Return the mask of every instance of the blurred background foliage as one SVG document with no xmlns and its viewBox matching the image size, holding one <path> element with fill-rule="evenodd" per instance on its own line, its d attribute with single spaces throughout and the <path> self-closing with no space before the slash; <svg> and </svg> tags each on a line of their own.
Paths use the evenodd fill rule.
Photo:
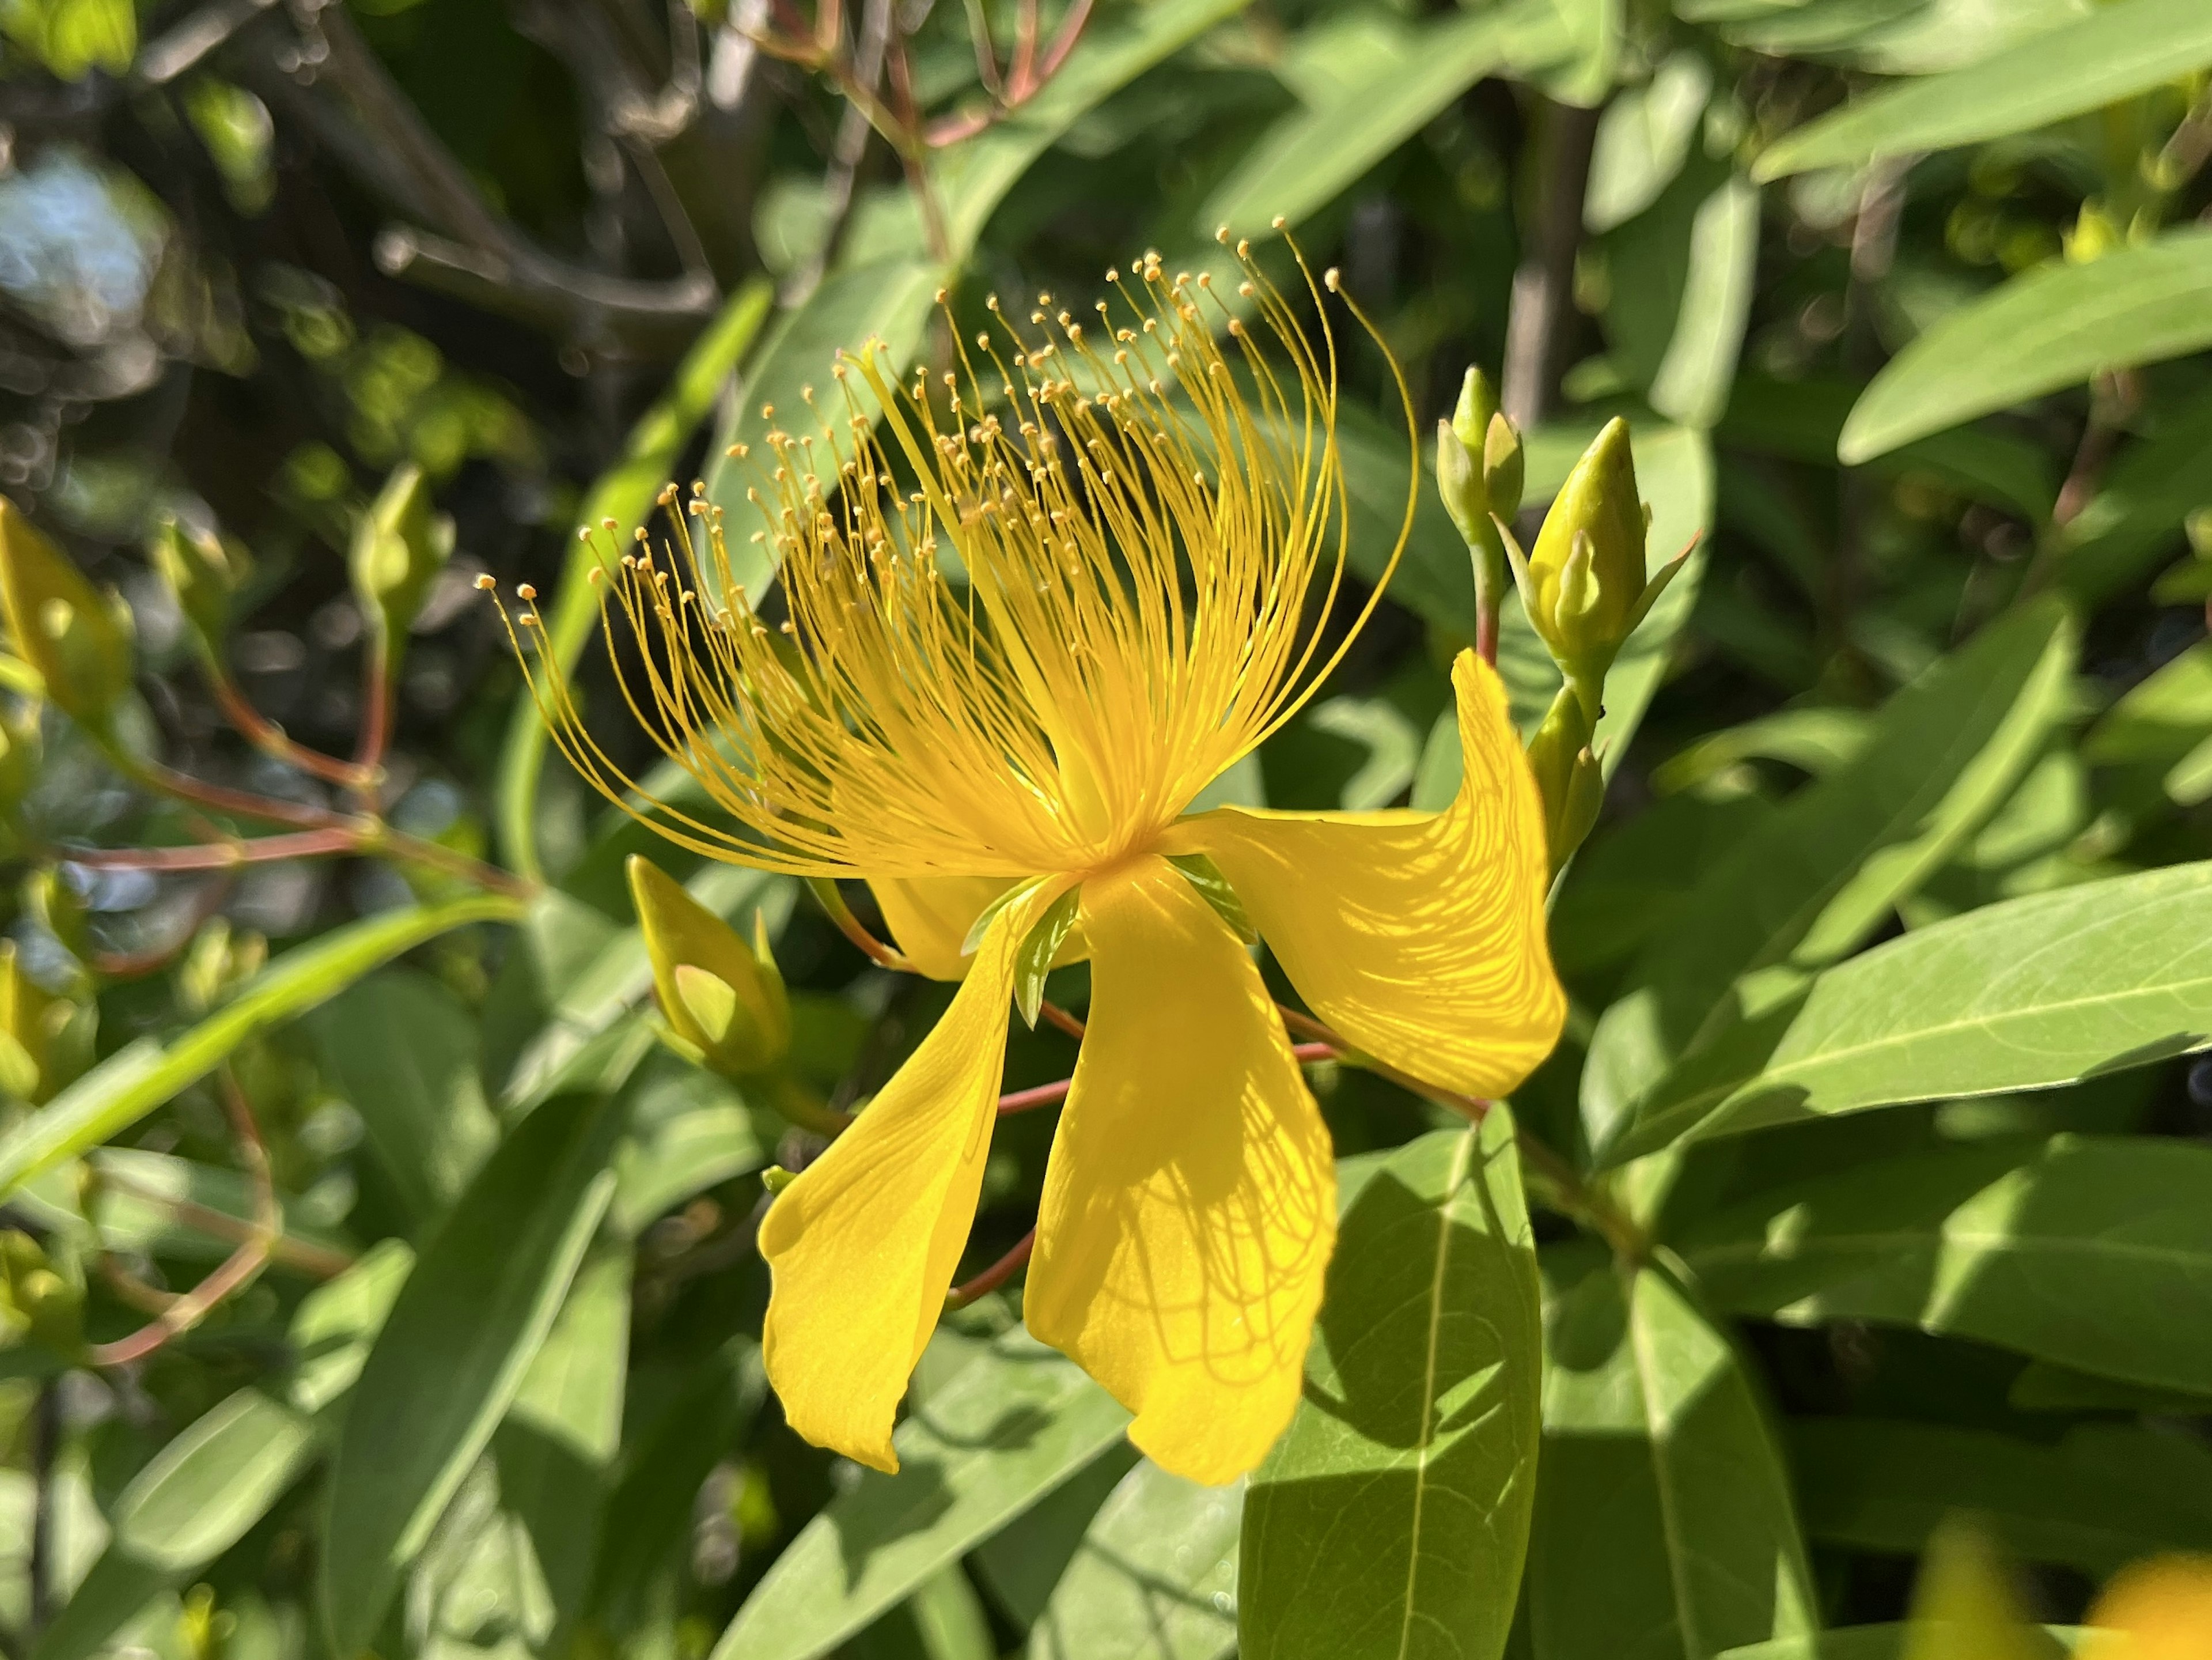
<svg viewBox="0 0 2212 1660">
<path fill-rule="evenodd" d="M 1207 269 L 1222 223 L 1283 269 L 1277 215 L 1377 321 L 1428 431 L 1479 363 L 1525 432 L 1536 509 L 1604 417 L 1630 416 L 1658 562 L 1698 550 L 1616 670 L 1599 739 L 1610 794 L 1553 911 L 1575 1018 L 1516 1111 L 1590 1178 L 1665 1273 L 1610 1274 L 1572 1198 L 1534 1182 L 1553 1366 L 1529 1565 L 1459 1541 L 1481 1630 L 1540 1660 L 1888 1654 L 1895 1633 L 1826 1648 L 1810 1633 L 1901 1619 L 1914 1557 L 1948 1509 L 1971 1506 L 2033 1573 L 2031 1614 L 2065 1624 L 2123 1562 L 2212 1542 L 2212 1158 L 2201 975 L 2169 988 L 2179 1031 L 2056 1092 L 1887 1085 L 1908 1105 L 1632 1161 L 1658 1075 L 1615 1009 L 1783 959 L 1812 969 L 1986 908 L 2201 858 L 2212 791 L 2211 10 L 2190 0 L 875 0 L 808 15 L 769 0 L 0 0 L 0 489 L 130 614 L 123 685 L 88 719 L 20 635 L 52 597 L 15 599 L 1 780 L 11 868 L 0 994 L 9 1222 L 0 1300 L 0 1646 L 18 1660 L 262 1660 L 331 1651 L 650 1657 L 1224 1656 L 1270 1655 L 1443 1652 L 1351 1635 L 1360 1587 L 1239 1561 L 1240 1493 L 1191 1490 L 1133 1461 L 1110 1404 L 1007 1338 L 1018 1302 L 994 1291 L 951 1317 L 923 1361 L 908 1475 L 866 1482 L 784 1431 L 758 1371 L 763 1169 L 805 1162 L 810 1111 L 864 1100 L 936 1016 L 945 989 L 878 969 L 791 883 L 696 865 L 607 812 L 546 753 L 478 575 L 540 588 L 556 648 L 582 645 L 578 525 L 640 526 L 665 479 L 735 489 L 717 461 L 867 337 L 925 361 L 995 292 L 1087 305 L 1110 265 Z M 1219 795 L 1286 807 L 1438 806 L 1452 787 L 1447 662 L 1475 633 L 1467 554 L 1428 485 L 1392 598 L 1327 691 Z M 771 1082 L 658 1047 L 623 859 L 641 849 L 749 938 L 757 916 L 788 992 L 789 1047 Z M 1346 344 L 1357 572 L 1380 571 L 1404 491 L 1403 432 L 1381 353 Z M 1439 1110 L 1368 1072 L 1329 1064 L 1315 1080 L 1343 1155 L 1421 1146 Z M 999 1259 L 1033 1219 L 1051 1116 L 1002 1124 L 966 1273 Z M 2000 1308 L 1941 1289 L 1960 1238 L 2025 1277 Z M 1512 617 L 1502 657 L 1523 721 L 1540 715 L 1557 675 Z M 2169 935 L 2098 936 L 2111 959 L 2185 958 L 2203 897 L 2175 885 Z M 1014 1037 L 1009 1089 L 1066 1077 L 1074 1046 L 1049 1026 Z M 1808 1227 L 1833 1249 L 1796 1280 L 1742 1266 Z M 1714 918 L 1731 896 L 1816 905 L 1792 923 Z M 302 856 L 230 855 L 272 824 Z M 610 719 L 601 738 L 641 770 L 647 740 Z M 377 546 L 396 547 L 404 604 L 374 578 Z"/>
</svg>

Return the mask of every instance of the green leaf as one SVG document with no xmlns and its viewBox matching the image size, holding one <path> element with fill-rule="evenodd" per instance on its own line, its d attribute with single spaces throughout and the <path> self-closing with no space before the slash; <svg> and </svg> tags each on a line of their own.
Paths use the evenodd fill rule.
<svg viewBox="0 0 2212 1660">
<path fill-rule="evenodd" d="M 393 967 L 358 982 L 317 1014 L 313 1025 L 326 1079 L 361 1116 L 364 1134 L 414 1216 L 426 1221 L 449 1206 L 498 1140 L 498 1122 L 486 1104 L 478 1073 L 477 1028 L 474 1018 L 439 982 L 416 970 Z"/>
<path fill-rule="evenodd" d="M 1730 1028 L 1740 1010 L 1730 984 L 1755 970 L 1777 970 L 1784 982 L 1852 951 L 2007 799 L 2063 707 L 2074 657 L 2075 626 L 2062 603 L 2044 600 L 1996 624 L 1893 697 L 1856 757 L 1793 795 L 1699 881 L 1682 911 L 1696 925 L 1659 933 L 1636 965 L 1632 992 L 1607 1009 L 1595 1036 L 1583 1086 L 1583 1113 L 1595 1144 L 1614 1135 L 1646 1095 L 1657 1091 L 1673 1060 Z"/>
<path fill-rule="evenodd" d="M 1989 1432 L 1875 1420 L 1796 1420 L 1789 1427 L 1789 1443 L 1808 1535 L 1826 1543 L 1888 1554 L 1917 1554 L 1946 1517 L 1972 1511 L 2008 1553 L 2029 1560 L 2064 1565 L 2101 1580 L 2131 1560 L 2166 1551 L 2212 1549 L 2212 1454 L 2185 1436 L 2112 1425 L 2078 1429 L 2055 1447 L 2036 1444 Z"/>
<path fill-rule="evenodd" d="M 1027 1660 L 1220 1660 L 1236 1647 L 1240 1516 L 1246 1490 L 1242 1481 L 1215 1489 L 1198 1486 L 1145 1461 L 1128 1471 L 1100 1508 L 1030 1633 Z"/>
<path fill-rule="evenodd" d="M 2082 382 L 2100 371 L 2156 362 L 2212 346 L 2212 309 L 2202 302 L 2212 282 L 2212 228 L 2171 231 L 2149 244 L 2124 247 L 2087 264 L 2049 264 L 2013 279 L 1986 296 L 1951 313 L 1911 343 L 1877 374 L 1843 427 L 1836 454 L 1846 465 L 1865 462 L 1917 438 Z"/>
<path fill-rule="evenodd" d="M 625 1137 L 617 1160 L 617 1181 L 609 1225 L 623 1237 L 635 1237 L 661 1216 L 695 1195 L 768 1164 L 786 1122 L 770 1111 L 755 1107 L 733 1084 L 665 1052 L 647 1058 L 626 1089 Z"/>
<path fill-rule="evenodd" d="M 1855 166 L 1883 155 L 1904 155 L 1969 144 L 2030 130 L 2118 102 L 2212 64 L 2212 15 L 2197 0 L 2119 0 L 2070 25 L 2051 30 L 1970 66 L 1880 91 L 1783 137 L 1759 157 L 1755 174 L 1764 181 L 1821 167 Z"/>
<path fill-rule="evenodd" d="M 1522 1 L 1407 30 L 1396 51 L 1374 58 L 1364 79 L 1340 88 L 1327 102 L 1289 114 L 1246 150 L 1232 173 L 1210 196 L 1196 217 L 1206 233 L 1220 223 L 1238 236 L 1264 237 L 1278 215 L 1296 222 L 1328 204 L 1437 115 L 1476 82 L 1510 65 L 1525 71 L 1564 60 L 1575 42 L 1550 0 Z"/>
<path fill-rule="evenodd" d="M 330 1482 L 319 1601 L 334 1649 L 349 1655 L 369 1643 L 404 1566 L 420 1551 L 440 1513 L 487 1444 L 549 1329 L 612 1192 L 616 1111 L 602 1098 L 571 1094 L 543 1104 L 506 1138 L 427 1243 L 365 1364 L 336 1448 Z"/>
<path fill-rule="evenodd" d="M 275 960 L 208 1018 L 166 1043 L 141 1038 L 112 1055 L 0 1139 L 0 1197 L 25 1182 L 119 1133 L 212 1070 L 246 1039 L 316 1006 L 392 958 L 455 927 L 476 921 L 514 920 L 522 909 L 514 899 L 478 894 L 434 906 L 406 907 L 341 927 Z"/>
<path fill-rule="evenodd" d="M 1547 1298 L 1542 1468 L 1526 1590 L 1535 1660 L 1703 1660 L 1738 1645 L 1807 1633 L 1818 1627 L 1814 1592 L 1779 1446 L 1746 1365 L 1729 1339 L 1655 1269 L 1624 1276 L 1594 1248 L 1546 1250 Z"/>
<path fill-rule="evenodd" d="M 841 1652 L 853 1660 L 998 1660 L 988 1618 L 970 1580 L 957 1563 L 936 1572 L 909 1598 L 846 1645 Z"/>
<path fill-rule="evenodd" d="M 1030 928 L 1017 952 L 1013 994 L 1015 1005 L 1027 1025 L 1034 1028 L 1042 999 L 1045 981 L 1063 945 L 1077 924 L 1081 888 L 1076 885 L 1060 896 Z"/>
<path fill-rule="evenodd" d="M 1620 226 L 1604 239 L 1611 293 L 1604 316 L 1613 362 L 1630 383 L 1645 392 L 1653 408 L 1690 428 L 1708 429 L 1719 421 L 1726 409 L 1749 313 L 1759 240 L 1759 191 L 1723 162 L 1701 160 L 1680 173 L 1648 210 Z"/>
<path fill-rule="evenodd" d="M 1290 1428 L 1250 1482 L 1243 1539 L 1239 1625 L 1243 1651 L 1279 1659 L 1370 1654 L 1497 1660 L 1512 1619 L 1535 1482 L 1541 1335 L 1536 1268 L 1510 1113 L 1497 1106 L 1474 1128 L 1433 1133 L 1377 1162 L 1347 1200 L 1308 1367 L 1307 1391 Z"/>
<path fill-rule="evenodd" d="M 1726 1651 L 1721 1660 L 1909 1660 L 1905 1645 L 1913 1627 L 1901 1623 L 1849 1627 Z M 2047 1627 L 2042 1629 L 2059 1642 L 2061 1652 L 2071 1652 L 2074 1639 L 2079 1634 L 2075 1628 Z"/>
<path fill-rule="evenodd" d="M 1698 53 L 1684 49 L 1665 59 L 1644 85 L 1622 88 L 1602 112 L 1595 136 L 1583 214 L 1586 228 L 1600 235 L 1628 222 L 1651 207 L 1681 172 L 1701 131 L 1712 83 L 1711 70 Z"/>
<path fill-rule="evenodd" d="M 112 1513 L 113 1546 L 155 1568 L 179 1574 L 191 1572 L 213 1560 L 244 1535 L 303 1469 L 318 1448 L 314 1420 L 282 1402 L 249 1387 L 227 1397 L 164 1447 L 118 1497 Z"/>
<path fill-rule="evenodd" d="M 2159 557 L 2182 546 L 2184 526 L 2192 514 L 2212 504 L 2212 388 L 2205 388 L 2175 406 L 2157 410 L 2155 427 L 2124 449 L 2099 482 L 2096 492 L 2074 518 L 2057 528 L 2055 544 L 2061 556 L 2057 579 L 2068 591 L 2087 603 L 2108 599 L 2141 582 Z"/>
<path fill-rule="evenodd" d="M 629 1353 L 632 1260 L 626 1247 L 600 1249 L 580 1268 L 548 1335 L 532 1359 L 493 1441 L 501 1505 L 519 1520 L 552 1602 L 556 1632 L 567 1630 L 580 1611 L 587 1591 L 621 1436 Z"/>
<path fill-rule="evenodd" d="M 740 1336 L 661 1378 L 668 1391 L 662 1410 L 635 1426 L 623 1456 L 619 1481 L 606 1504 L 588 1600 L 592 1618 L 620 1637 L 635 1632 L 652 1616 L 657 1580 L 674 1584 L 677 1565 L 683 1560 L 699 1491 L 717 1462 L 742 1441 L 767 1391 L 757 1344 Z"/>
<path fill-rule="evenodd" d="M 1841 1319 L 1893 1323 L 2004 1347 L 2087 1371 L 2175 1389 L 2203 1389 L 2212 1375 L 2212 1149 L 2166 1140 L 2062 1135 L 2032 1151 L 2005 1144 L 1922 1152 L 1782 1187 L 1693 1223 L 1671 1241 L 1711 1305 L 1729 1312 L 1804 1324 Z"/>
<path fill-rule="evenodd" d="M 1607 1157 L 1626 1158 L 1692 1132 L 1699 1137 L 1909 1102 L 2049 1087 L 2170 1057 L 2212 1044 L 2212 862 L 2162 868 L 1990 905 L 1911 933 L 1820 976 L 1806 994 L 1748 1013 L 1646 1103 Z"/>
<path fill-rule="evenodd" d="M 1127 1424 L 1127 1414 L 1071 1363 L 1017 1330 L 999 1340 L 897 1428 L 893 1440 L 902 1468 L 896 1477 L 867 1471 L 806 1525 L 770 1568 L 718 1641 L 713 1660 L 811 1660 L 848 1638 L 1059 1486 L 1115 1441 Z"/>
<path fill-rule="evenodd" d="M 981 1544 L 969 1559 L 981 1583 L 1016 1627 L 1026 1631 L 1042 1616 L 1054 1589 L 1081 1548 L 1086 1533 L 1105 1501 L 1140 1459 L 1134 1448 L 1126 1444 L 1109 1450 L 994 1536 Z"/>
</svg>

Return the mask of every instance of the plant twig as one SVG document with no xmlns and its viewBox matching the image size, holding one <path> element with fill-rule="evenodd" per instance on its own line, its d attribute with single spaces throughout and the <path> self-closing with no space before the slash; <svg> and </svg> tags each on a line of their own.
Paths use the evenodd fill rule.
<svg viewBox="0 0 2212 1660">
<path fill-rule="evenodd" d="M 1035 1248 L 1036 1234 L 1034 1227 L 1003 1256 L 971 1280 L 948 1291 L 944 1306 L 948 1311 L 966 1307 L 1005 1284 L 1028 1262 Z"/>
<path fill-rule="evenodd" d="M 198 1231 L 236 1245 L 251 1242 L 257 1233 L 254 1225 L 194 1201 L 165 1194 L 112 1170 L 101 1170 L 99 1176 L 100 1183 L 129 1194 L 137 1200 L 164 1208 L 174 1220 Z M 320 1279 L 334 1278 L 353 1266 L 354 1259 L 346 1254 L 280 1233 L 269 1243 L 270 1261 Z"/>
<path fill-rule="evenodd" d="M 265 1146 L 248 1101 L 227 1065 L 218 1072 L 221 1096 L 253 1190 L 255 1216 L 247 1236 L 230 1256 L 192 1290 L 173 1299 L 155 1319 L 137 1331 L 115 1341 L 88 1347 L 85 1358 L 96 1367 L 118 1366 L 141 1360 L 195 1325 L 223 1300 L 251 1282 L 270 1259 L 275 1242 L 282 1235 L 282 1218 Z"/>
<path fill-rule="evenodd" d="M 362 776 L 356 765 L 307 747 L 289 738 L 281 727 L 256 710 L 222 664 L 210 660 L 204 664 L 209 684 L 219 707 L 233 727 L 262 754 L 341 787 L 355 787 Z"/>
</svg>

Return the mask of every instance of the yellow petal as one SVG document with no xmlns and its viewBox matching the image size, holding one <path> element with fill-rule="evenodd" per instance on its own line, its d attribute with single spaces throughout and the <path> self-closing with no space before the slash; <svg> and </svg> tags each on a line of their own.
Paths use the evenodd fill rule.
<svg viewBox="0 0 2212 1660">
<path fill-rule="evenodd" d="M 1205 1484 L 1224 1483 L 1255 1466 L 1287 1424 L 1300 1393 L 1304 1357 L 1335 1232 L 1334 1174 L 1328 1137 L 1258 972 L 1237 939 L 1178 871 L 1152 857 L 1085 884 L 1081 914 L 1094 964 L 1089 1027 L 1052 1152 L 1024 1305 L 1030 1330 L 1075 1359 L 1136 1414 L 1130 1438 L 1164 1468 Z"/>
<path fill-rule="evenodd" d="M 958 981 L 967 973 L 969 960 L 961 953 L 968 933 L 983 909 L 1014 883 L 1011 878 L 980 876 L 950 876 L 907 879 L 871 878 L 868 883 L 899 950 L 927 976 L 945 981 Z"/>
<path fill-rule="evenodd" d="M 939 1314 L 974 1217 L 1000 1082 L 1014 954 L 1037 909 L 1065 889 L 1061 882 L 1009 906 L 992 922 L 948 1011 L 878 1097 L 771 1205 L 760 1229 L 759 1247 L 773 1274 L 763 1337 L 765 1367 L 793 1428 L 807 1439 L 885 1472 L 898 1468 L 890 1438 L 896 1408 Z"/>
<path fill-rule="evenodd" d="M 1469 652 L 1454 666 L 1465 774 L 1451 807 L 1438 815 L 1322 815 L 1221 808 L 1174 825 L 1163 846 L 1168 853 L 1202 852 L 1214 859 L 1289 978 L 1318 1015 L 1357 1047 L 1436 1085 L 1482 1098 L 1507 1094 L 1552 1050 L 1565 1018 L 1565 998 L 1548 956 L 1544 907 L 1547 869 L 1542 810 L 1496 673 Z"/>
</svg>

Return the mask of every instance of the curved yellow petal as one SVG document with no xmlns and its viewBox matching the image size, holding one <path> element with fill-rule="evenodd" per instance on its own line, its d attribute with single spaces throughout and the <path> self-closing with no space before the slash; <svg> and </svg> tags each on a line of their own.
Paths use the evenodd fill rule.
<svg viewBox="0 0 2212 1660">
<path fill-rule="evenodd" d="M 1458 797 L 1437 815 L 1312 815 L 1222 807 L 1172 827 L 1164 849 L 1209 854 L 1222 871 L 1286 974 L 1316 1013 L 1356 1046 L 1429 1082 L 1480 1098 L 1507 1094 L 1551 1052 L 1565 1018 L 1565 998 L 1549 958 L 1546 933 L 1547 856 L 1541 806 L 1495 672 L 1469 652 L 1454 665 L 1464 771 Z"/>
<path fill-rule="evenodd" d="M 944 981 L 960 981 L 970 965 L 961 950 L 975 920 L 989 904 L 1013 884 L 1013 879 L 989 876 L 948 876 L 921 878 L 870 878 L 868 883 L 898 949 L 925 976 Z"/>
<path fill-rule="evenodd" d="M 890 1431 L 914 1366 L 935 1326 L 974 1217 L 1000 1088 L 1015 952 L 1032 919 L 1066 885 L 1062 882 L 1008 906 L 991 924 L 948 1011 L 884 1088 L 838 1139 L 772 1202 L 760 1228 L 759 1247 L 773 1274 L 763 1337 L 765 1368 L 793 1428 L 807 1439 L 885 1472 L 897 1469 Z"/>
<path fill-rule="evenodd" d="M 1187 879 L 1161 860 L 1151 857 L 1085 884 L 1080 907 L 1094 964 L 1089 1026 L 1050 1158 L 1024 1302 L 1032 1334 L 1073 1358 L 1136 1414 L 1130 1438 L 1164 1468 L 1205 1484 L 1224 1483 L 1255 1465 L 1287 1424 L 1301 1390 L 1304 1357 L 1335 1233 L 1334 1175 L 1329 1138 L 1252 959 Z"/>
</svg>

